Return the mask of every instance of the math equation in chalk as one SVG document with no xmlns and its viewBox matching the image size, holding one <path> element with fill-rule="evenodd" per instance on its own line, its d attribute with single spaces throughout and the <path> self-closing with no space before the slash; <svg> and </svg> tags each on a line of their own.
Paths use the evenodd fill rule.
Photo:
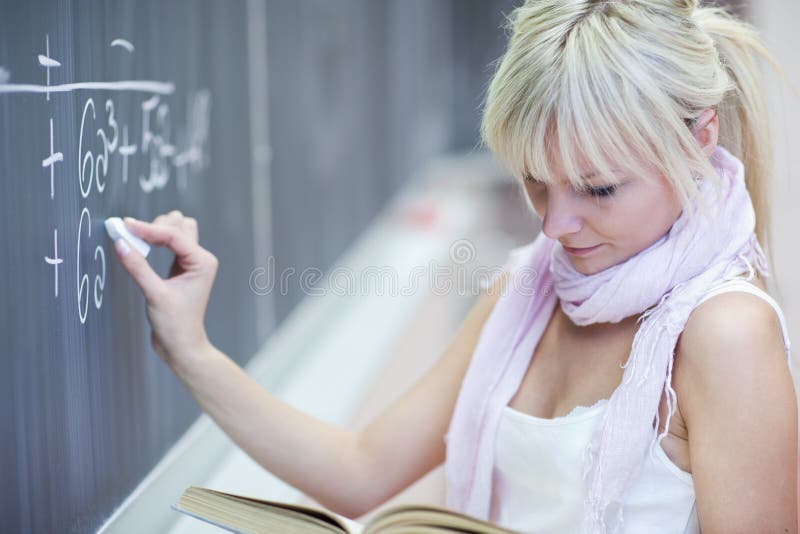
<svg viewBox="0 0 800 534">
<path fill-rule="evenodd" d="M 49 139 L 42 140 L 45 150 L 35 164 L 41 175 L 27 178 L 41 194 L 43 202 L 54 202 L 71 187 L 77 188 L 81 205 L 71 227 L 60 228 L 56 224 L 42 260 L 52 271 L 53 299 L 72 298 L 80 321 L 83 325 L 92 309 L 101 310 L 107 270 L 105 244 L 99 222 L 94 220 L 88 202 L 105 194 L 110 189 L 125 188 L 125 194 L 155 195 L 172 183 L 179 191 L 186 190 L 209 165 L 208 143 L 211 114 L 211 91 L 203 88 L 178 93 L 174 83 L 160 80 L 132 79 L 109 81 L 65 81 L 59 73 L 75 71 L 64 68 L 67 61 L 50 51 L 50 35 L 45 35 L 42 51 L 34 56 L 43 73 L 38 83 L 20 83 L 13 77 L 13 65 L 0 65 L 0 99 L 22 94 L 37 94 L 34 105 L 47 106 Z M 128 61 L 137 52 L 134 43 L 122 38 L 115 38 L 108 45 L 121 62 Z M 66 95 L 76 95 L 81 109 L 76 122 L 70 107 L 58 101 Z M 74 286 L 61 280 L 65 260 L 76 266 Z M 68 251 L 59 245 L 59 235 L 64 236 L 68 231 L 77 236 L 75 249 Z M 170 113 L 179 105 L 183 120 L 177 122 Z M 65 139 L 58 139 L 58 131 L 75 131 Z M 62 120 L 73 121 L 66 129 L 58 127 Z M 75 289 L 65 293 L 64 287 Z"/>
</svg>

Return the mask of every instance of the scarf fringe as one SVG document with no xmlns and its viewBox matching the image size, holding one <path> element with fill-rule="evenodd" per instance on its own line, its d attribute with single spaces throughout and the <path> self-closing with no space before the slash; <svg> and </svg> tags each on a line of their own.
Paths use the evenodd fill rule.
<svg viewBox="0 0 800 534">
<path fill-rule="evenodd" d="M 627 399 L 632 398 L 638 399 L 639 404 L 648 404 L 648 410 L 654 413 L 653 426 L 646 452 L 652 459 L 655 449 L 668 434 L 671 420 L 677 409 L 677 395 L 672 383 L 675 354 L 675 346 L 688 318 L 702 294 L 695 291 L 693 286 L 708 287 L 707 278 L 717 278 L 707 275 L 678 284 L 660 299 L 657 305 L 645 311 L 636 321 L 641 324 L 635 335 L 629 359 L 621 366 L 625 371 L 622 382 L 615 394 Z M 638 473 L 640 468 L 622 473 L 622 483 L 618 478 L 610 488 L 602 466 L 609 451 L 610 435 L 622 435 L 622 441 L 630 444 L 630 435 L 625 436 L 628 413 L 615 414 L 610 405 L 601 425 L 584 453 L 583 481 L 592 477 L 588 487 L 588 494 L 584 502 L 585 516 L 585 533 L 620 533 L 624 523 L 623 509 L 620 504 L 625 490 Z M 734 264 L 739 269 L 735 276 L 722 276 L 723 281 L 741 277 L 743 271 L 747 271 L 746 280 L 752 280 L 756 272 L 769 276 L 765 257 L 754 234 L 748 241 L 747 250 L 736 255 L 737 260 L 726 267 L 726 272 L 731 271 Z M 646 387 L 651 384 L 650 374 L 663 372 L 665 378 L 658 390 L 658 397 L 654 399 Z M 659 432 L 662 417 L 658 410 L 663 393 L 668 408 L 663 430 Z M 665 361 L 656 361 L 659 355 L 658 346 L 671 346 Z M 611 507 L 618 506 L 613 525 L 608 524 L 606 518 Z M 614 425 L 606 423 L 611 420 L 616 421 Z M 649 406 L 655 400 L 655 408 Z"/>
</svg>

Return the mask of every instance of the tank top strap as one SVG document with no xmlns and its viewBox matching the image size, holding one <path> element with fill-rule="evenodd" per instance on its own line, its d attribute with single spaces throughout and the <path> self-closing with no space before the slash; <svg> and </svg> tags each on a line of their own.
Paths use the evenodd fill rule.
<svg viewBox="0 0 800 534">
<path fill-rule="evenodd" d="M 697 305 L 699 305 L 710 298 L 725 292 L 738 291 L 746 292 L 761 298 L 771 305 L 776 313 L 780 323 L 783 339 L 785 349 L 790 368 L 791 370 L 791 345 L 788 333 L 787 324 L 782 310 L 773 297 L 755 285 L 743 278 L 733 278 L 719 284 L 711 288 L 701 299 Z"/>
</svg>

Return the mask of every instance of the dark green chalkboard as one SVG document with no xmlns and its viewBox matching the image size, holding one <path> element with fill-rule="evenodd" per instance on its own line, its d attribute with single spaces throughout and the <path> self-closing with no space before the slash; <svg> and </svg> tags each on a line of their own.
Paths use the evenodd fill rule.
<svg viewBox="0 0 800 534">
<path fill-rule="evenodd" d="M 245 2 L 179 1 L 25 1 L 0 1 L 0 298 L 0 339 L 2 359 L 0 374 L 0 475 L 0 532 L 85 532 L 95 530 L 199 415 L 199 408 L 152 351 L 140 292 L 120 267 L 101 223 L 110 215 L 129 215 L 147 219 L 176 208 L 200 220 L 201 244 L 223 259 L 207 313 L 207 329 L 216 346 L 242 363 L 256 351 L 255 297 L 248 287 L 248 275 L 254 264 L 246 8 Z M 149 260 L 164 275 L 172 255 L 155 249 Z"/>
</svg>

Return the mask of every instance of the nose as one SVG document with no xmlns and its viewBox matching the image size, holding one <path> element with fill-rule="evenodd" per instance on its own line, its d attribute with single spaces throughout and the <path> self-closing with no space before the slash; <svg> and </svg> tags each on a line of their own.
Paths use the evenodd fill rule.
<svg viewBox="0 0 800 534">
<path fill-rule="evenodd" d="M 559 191 L 555 188 L 548 196 L 545 208 L 545 212 L 542 217 L 542 232 L 547 236 L 553 239 L 560 239 L 564 236 L 579 232 L 583 224 L 583 220 L 568 191 Z"/>
</svg>

